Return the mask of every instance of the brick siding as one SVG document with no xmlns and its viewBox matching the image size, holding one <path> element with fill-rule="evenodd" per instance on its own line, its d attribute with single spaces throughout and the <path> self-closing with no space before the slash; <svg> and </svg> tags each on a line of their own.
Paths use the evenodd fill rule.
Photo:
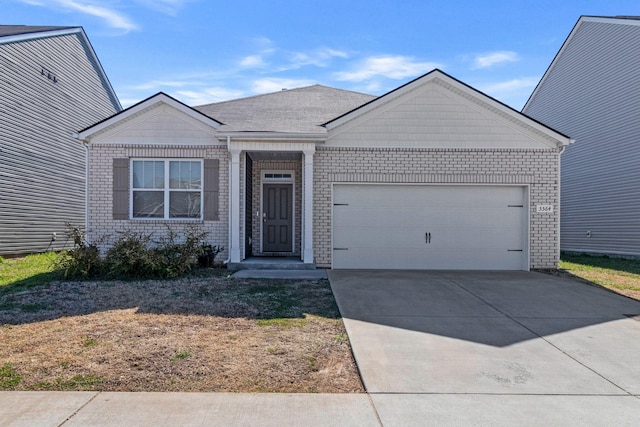
<svg viewBox="0 0 640 427">
<path fill-rule="evenodd" d="M 437 184 L 517 184 L 529 186 L 530 218 L 530 268 L 535 269 L 557 268 L 558 259 L 558 151 L 550 149 L 439 149 L 399 148 L 359 148 L 325 147 L 319 146 L 314 157 L 314 252 L 316 265 L 323 267 L 331 267 L 331 253 L 332 183 L 414 183 Z M 536 204 L 553 204 L 554 213 L 536 213 Z"/>
<path fill-rule="evenodd" d="M 217 261 L 228 259 L 228 237 L 229 203 L 228 193 L 229 181 L 228 152 L 226 146 L 192 146 L 142 145 L 92 144 L 89 149 L 89 185 L 88 208 L 89 221 L 87 233 L 88 240 L 98 244 L 103 250 L 109 247 L 122 231 L 130 230 L 152 235 L 156 239 L 167 234 L 167 224 L 177 233 L 190 226 L 195 226 L 199 229 L 208 233 L 207 242 L 214 245 L 221 245 L 226 249 L 218 255 Z M 140 158 L 177 159 L 181 158 L 200 159 L 219 159 L 219 181 L 220 185 L 219 198 L 219 220 L 214 221 L 190 220 L 113 220 L 112 215 L 113 158 Z"/>
</svg>

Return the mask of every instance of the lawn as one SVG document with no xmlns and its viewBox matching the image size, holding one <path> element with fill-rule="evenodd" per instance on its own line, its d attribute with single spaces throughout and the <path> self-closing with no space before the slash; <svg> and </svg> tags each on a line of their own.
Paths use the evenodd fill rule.
<svg viewBox="0 0 640 427">
<path fill-rule="evenodd" d="M 3 260 L 0 264 L 0 390 L 192 391 L 243 392 L 364 392 L 344 327 L 327 279 L 326 281 L 229 279 L 224 270 L 203 269 L 188 277 L 174 280 L 118 281 L 59 281 L 51 264 L 56 255 L 46 254 L 19 260 Z"/>
<path fill-rule="evenodd" d="M 562 260 L 559 266 L 560 271 L 584 281 L 604 287 L 618 293 L 635 299 L 640 300 L 640 260 L 634 259 L 625 259 L 602 256 L 576 255 L 563 253 L 561 258 Z"/>
</svg>

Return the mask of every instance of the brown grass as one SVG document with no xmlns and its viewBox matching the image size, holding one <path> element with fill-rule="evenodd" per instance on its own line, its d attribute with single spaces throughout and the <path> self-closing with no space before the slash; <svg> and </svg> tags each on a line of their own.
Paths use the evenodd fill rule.
<svg viewBox="0 0 640 427">
<path fill-rule="evenodd" d="M 173 281 L 107 282 L 57 282 L 24 290 L 3 289 L 0 298 L 0 389 L 26 390 L 176 391 L 287 392 L 363 392 L 344 327 L 327 281 L 241 280 L 222 277 L 200 277 Z"/>
</svg>

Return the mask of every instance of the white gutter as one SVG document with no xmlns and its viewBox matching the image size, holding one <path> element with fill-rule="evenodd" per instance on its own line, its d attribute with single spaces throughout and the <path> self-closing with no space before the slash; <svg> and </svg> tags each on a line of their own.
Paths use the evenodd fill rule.
<svg viewBox="0 0 640 427">
<path fill-rule="evenodd" d="M 557 253 L 557 257 L 559 263 L 561 259 L 561 222 L 560 218 L 561 210 L 561 182 L 562 178 L 561 173 L 561 156 L 569 145 L 575 144 L 575 139 L 570 139 L 565 143 L 564 141 L 560 149 L 558 159 L 558 175 L 559 179 L 558 184 L 558 217 L 557 234 L 558 238 Z"/>
<path fill-rule="evenodd" d="M 218 139 L 221 140 L 227 139 L 227 143 L 228 145 L 231 137 L 238 141 L 272 140 L 283 141 L 309 141 L 324 142 L 327 138 L 327 133 L 301 133 L 279 132 L 241 132 L 217 132 Z"/>
<path fill-rule="evenodd" d="M 76 139 L 80 142 L 83 147 L 85 151 L 85 213 L 84 228 L 85 244 L 89 243 L 87 239 L 89 226 L 88 202 L 89 198 L 88 192 L 89 188 L 89 149 L 88 145 L 85 141 L 80 138 L 78 133 L 73 133 L 72 137 Z"/>
</svg>

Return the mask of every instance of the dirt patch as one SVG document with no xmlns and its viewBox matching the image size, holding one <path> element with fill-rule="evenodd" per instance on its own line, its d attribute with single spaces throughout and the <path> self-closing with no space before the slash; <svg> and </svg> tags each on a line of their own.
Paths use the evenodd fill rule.
<svg viewBox="0 0 640 427">
<path fill-rule="evenodd" d="M 262 280 L 232 279 L 224 277 L 204 277 L 170 281 L 110 282 L 57 282 L 24 291 L 0 293 L 0 369 L 0 389 L 28 390 L 172 391 L 293 392 L 351 393 L 363 391 L 344 327 L 327 281 Z"/>
</svg>

